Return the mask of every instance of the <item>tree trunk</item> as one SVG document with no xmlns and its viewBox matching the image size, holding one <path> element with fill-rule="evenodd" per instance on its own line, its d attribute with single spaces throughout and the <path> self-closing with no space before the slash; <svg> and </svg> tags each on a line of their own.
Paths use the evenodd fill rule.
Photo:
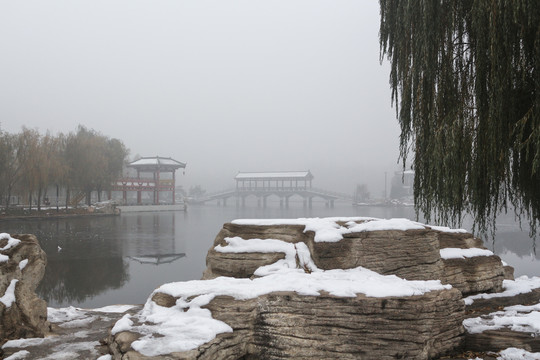
<svg viewBox="0 0 540 360">
<path fill-rule="evenodd" d="M 11 186 L 8 186 L 7 192 L 7 196 L 5 208 L 5 212 L 7 213 L 9 209 L 11 197 Z"/>
<path fill-rule="evenodd" d="M 42 210 L 41 209 L 41 197 L 42 191 L 41 187 L 38 189 L 37 206 L 38 211 Z"/>
</svg>

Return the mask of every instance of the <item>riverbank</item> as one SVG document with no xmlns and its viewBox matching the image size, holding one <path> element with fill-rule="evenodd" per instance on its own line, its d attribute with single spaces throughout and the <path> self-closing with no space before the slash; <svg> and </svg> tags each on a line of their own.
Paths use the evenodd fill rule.
<svg viewBox="0 0 540 360">
<path fill-rule="evenodd" d="M 55 218 L 61 219 L 88 216 L 116 216 L 120 214 L 116 207 L 108 206 L 104 207 L 94 206 L 86 206 L 84 207 L 79 207 L 75 208 L 69 207 L 67 209 L 64 207 L 60 208 L 52 207 L 42 207 L 39 211 L 37 208 L 29 209 L 28 207 L 12 208 L 7 211 L 2 211 L 0 214 L 0 222 L 19 220 L 37 220 Z"/>
<path fill-rule="evenodd" d="M 120 214 L 93 213 L 89 213 L 73 214 L 67 213 L 69 214 L 49 214 L 37 215 L 15 216 L 0 216 L 0 222 L 4 221 L 23 221 L 27 220 L 30 221 L 34 220 L 55 219 L 77 218 L 79 217 L 102 217 L 115 216 L 119 216 Z"/>
</svg>

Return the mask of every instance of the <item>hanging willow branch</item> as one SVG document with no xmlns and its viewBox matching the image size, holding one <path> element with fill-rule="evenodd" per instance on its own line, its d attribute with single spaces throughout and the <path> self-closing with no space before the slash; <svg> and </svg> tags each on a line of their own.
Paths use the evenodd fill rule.
<svg viewBox="0 0 540 360">
<path fill-rule="evenodd" d="M 527 219 L 534 234 L 540 221 L 540 9 L 537 0 L 380 0 L 381 17 L 380 34 L 381 60 L 385 55 L 391 63 L 390 83 L 401 129 L 400 154 L 404 167 L 408 157 L 412 156 L 415 173 L 414 192 L 417 214 L 421 211 L 427 219 L 454 225 L 460 225 L 464 212 L 473 215 L 476 227 L 481 230 L 495 229 L 496 215 L 512 207 L 520 219 Z"/>
</svg>

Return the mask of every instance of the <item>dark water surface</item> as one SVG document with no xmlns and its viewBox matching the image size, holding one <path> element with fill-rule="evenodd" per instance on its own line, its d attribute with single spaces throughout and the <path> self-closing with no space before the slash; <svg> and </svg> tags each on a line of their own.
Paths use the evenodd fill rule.
<svg viewBox="0 0 540 360">
<path fill-rule="evenodd" d="M 271 204 L 265 209 L 252 205 L 245 208 L 219 207 L 214 205 L 190 206 L 186 212 L 132 213 L 114 217 L 89 217 L 85 218 L 0 222 L 0 232 L 36 234 L 49 259 L 45 276 L 38 289 L 38 294 L 53 307 L 62 307 L 70 305 L 89 308 L 115 304 L 143 304 L 151 291 L 160 285 L 168 282 L 200 279 L 205 266 L 205 257 L 223 223 L 240 218 L 287 218 L 341 216 L 368 216 L 385 218 L 400 217 L 414 219 L 413 208 L 357 207 L 337 203 L 335 208 L 328 208 L 322 203 L 314 203 L 313 209 L 304 209 L 302 204 L 291 204 L 290 209 L 280 209 L 278 204 Z M 490 241 L 485 245 L 498 254 L 507 262 L 516 268 L 516 275 L 540 275 L 540 255 L 534 255 L 534 242 L 529 238 L 527 230 L 522 231 L 512 219 L 499 220 L 497 237 L 494 242 Z"/>
</svg>

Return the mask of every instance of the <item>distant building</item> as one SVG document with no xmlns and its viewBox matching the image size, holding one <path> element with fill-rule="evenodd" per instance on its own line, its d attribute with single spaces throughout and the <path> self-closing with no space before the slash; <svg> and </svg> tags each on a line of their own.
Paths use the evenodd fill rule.
<svg viewBox="0 0 540 360">
<path fill-rule="evenodd" d="M 128 193 L 136 193 L 136 204 L 141 206 L 145 201 L 155 205 L 164 203 L 171 204 L 175 204 L 176 180 L 175 172 L 179 169 L 185 169 L 186 164 L 171 158 L 157 157 L 144 157 L 132 162 L 128 164 L 128 168 L 134 169 L 137 173 L 136 177 L 124 177 L 117 180 L 112 186 L 112 191 L 121 191 L 123 204 L 129 204 Z"/>
<path fill-rule="evenodd" d="M 413 187 L 414 183 L 414 170 L 407 170 L 405 171 L 396 171 L 392 179 L 391 186 L 390 198 L 394 199 L 398 199 L 406 197 L 410 197 L 414 196 L 414 191 Z"/>
</svg>

